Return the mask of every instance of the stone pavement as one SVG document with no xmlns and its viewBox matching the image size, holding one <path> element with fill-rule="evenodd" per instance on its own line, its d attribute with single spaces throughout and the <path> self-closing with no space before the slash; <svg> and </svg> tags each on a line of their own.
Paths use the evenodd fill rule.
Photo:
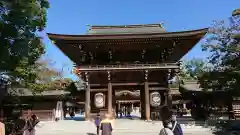
<svg viewBox="0 0 240 135">
<path fill-rule="evenodd" d="M 90 135 L 94 135 L 95 133 L 95 126 L 93 122 L 89 121 L 82 121 L 66 120 L 62 120 L 64 121 L 53 122 L 55 121 L 44 122 L 40 122 L 36 129 L 36 134 L 39 135 Z M 159 132 L 162 127 L 162 126 L 161 122 L 147 122 L 140 120 L 118 119 L 113 122 L 113 129 L 114 127 L 113 135 L 158 135 Z M 200 126 L 182 126 L 183 128 L 184 135 L 212 135 L 211 130 L 207 128 L 204 128 Z"/>
</svg>

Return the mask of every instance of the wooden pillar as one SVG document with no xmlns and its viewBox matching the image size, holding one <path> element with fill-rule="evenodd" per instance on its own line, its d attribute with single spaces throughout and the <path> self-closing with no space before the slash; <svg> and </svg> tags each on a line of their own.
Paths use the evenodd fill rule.
<svg viewBox="0 0 240 135">
<path fill-rule="evenodd" d="M 141 110 L 141 106 L 142 106 L 140 101 L 139 110 Z M 140 112 L 142 112 L 140 111 Z"/>
<path fill-rule="evenodd" d="M 168 107 L 171 111 L 172 107 L 172 97 L 171 93 L 170 82 L 169 82 L 171 78 L 171 74 L 172 70 L 170 68 L 168 71 L 167 81 L 168 85 L 167 98 L 168 99 L 167 102 Z"/>
<path fill-rule="evenodd" d="M 118 111 L 121 109 L 120 102 L 118 102 L 118 108 L 117 106 Z"/>
<path fill-rule="evenodd" d="M 131 104 L 131 108 L 132 112 L 136 111 L 134 109 L 133 101 Z"/>
<path fill-rule="evenodd" d="M 111 76 L 110 72 L 108 70 L 108 112 L 111 117 L 112 115 L 112 95 L 113 97 L 112 93 L 112 89 Z"/>
<path fill-rule="evenodd" d="M 140 89 L 140 98 L 141 96 L 140 101 L 141 99 L 140 107 L 141 119 L 145 120 L 146 119 L 145 114 L 145 94 L 144 90 L 145 92 L 144 88 L 144 87 Z"/>
<path fill-rule="evenodd" d="M 90 120 L 90 108 L 91 110 L 90 101 L 90 87 L 89 80 L 89 76 L 87 72 L 85 72 L 86 81 L 86 85 L 85 98 L 85 120 Z"/>
<path fill-rule="evenodd" d="M 145 100 L 145 116 L 147 121 L 151 120 L 150 119 L 150 99 L 148 98 L 150 98 L 149 94 L 149 90 L 148 75 L 148 70 L 145 70 L 145 79 L 144 86 Z"/>
</svg>

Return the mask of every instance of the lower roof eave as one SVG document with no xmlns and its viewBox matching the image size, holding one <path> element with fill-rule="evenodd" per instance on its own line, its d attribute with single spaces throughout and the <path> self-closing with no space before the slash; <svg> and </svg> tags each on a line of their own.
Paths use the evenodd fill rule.
<svg viewBox="0 0 240 135">
<path fill-rule="evenodd" d="M 77 68 L 81 71 L 89 72 L 94 71 L 105 71 L 122 70 L 157 70 L 174 69 L 179 69 L 178 63 L 171 63 L 167 64 L 148 64 L 126 65 L 107 65 L 99 66 L 101 65 L 93 66 L 78 66 Z"/>
<path fill-rule="evenodd" d="M 153 70 L 157 70 L 172 69 L 178 69 L 178 67 L 169 67 L 167 68 L 81 68 L 81 71 L 84 72 L 92 72 L 103 71 L 107 71 L 122 70 L 151 70 L 149 69 Z"/>
</svg>

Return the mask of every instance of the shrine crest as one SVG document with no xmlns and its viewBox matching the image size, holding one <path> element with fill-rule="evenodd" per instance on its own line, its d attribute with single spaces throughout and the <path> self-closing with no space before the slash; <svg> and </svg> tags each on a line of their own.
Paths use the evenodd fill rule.
<svg viewBox="0 0 240 135">
<path fill-rule="evenodd" d="M 95 102 L 94 102 L 96 107 L 99 108 L 103 108 L 105 105 L 105 95 L 102 93 L 96 93 L 95 96 L 94 100 L 95 98 Z"/>
<path fill-rule="evenodd" d="M 150 95 L 150 102 L 151 106 L 156 107 L 161 105 L 161 96 L 159 92 L 152 92 Z"/>
</svg>

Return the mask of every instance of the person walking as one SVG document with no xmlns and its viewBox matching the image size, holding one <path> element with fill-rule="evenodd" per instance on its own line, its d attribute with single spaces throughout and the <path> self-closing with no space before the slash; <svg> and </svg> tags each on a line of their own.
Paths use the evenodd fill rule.
<svg viewBox="0 0 240 135">
<path fill-rule="evenodd" d="M 176 117 L 177 116 L 173 115 L 171 120 L 172 128 L 171 129 L 174 134 L 175 135 L 183 135 L 182 129 L 180 124 L 177 122 Z"/>
<path fill-rule="evenodd" d="M 106 114 L 104 119 L 101 121 L 100 130 L 102 130 L 102 131 L 101 135 L 112 135 L 112 129 L 113 131 L 111 120 L 110 122 L 110 118 L 109 114 Z"/>
<path fill-rule="evenodd" d="M 36 115 L 31 115 L 33 116 L 28 117 L 26 121 L 26 123 L 24 129 L 24 135 L 35 135 L 35 126 L 40 122 L 37 117 Z"/>
<path fill-rule="evenodd" d="M 15 118 L 14 116 L 13 125 L 13 126 L 11 130 L 11 135 L 22 135 L 23 134 L 23 130 L 25 125 L 25 120 L 20 116 L 21 117 L 17 116 Z"/>
<path fill-rule="evenodd" d="M 100 114 L 98 113 L 95 119 L 95 125 L 97 129 L 97 135 L 99 135 L 100 126 L 101 122 Z"/>
<path fill-rule="evenodd" d="M 159 135 L 174 135 L 174 134 L 171 129 L 172 127 L 171 128 L 171 123 L 169 121 L 165 120 L 163 122 L 163 127 L 160 131 Z"/>
</svg>

